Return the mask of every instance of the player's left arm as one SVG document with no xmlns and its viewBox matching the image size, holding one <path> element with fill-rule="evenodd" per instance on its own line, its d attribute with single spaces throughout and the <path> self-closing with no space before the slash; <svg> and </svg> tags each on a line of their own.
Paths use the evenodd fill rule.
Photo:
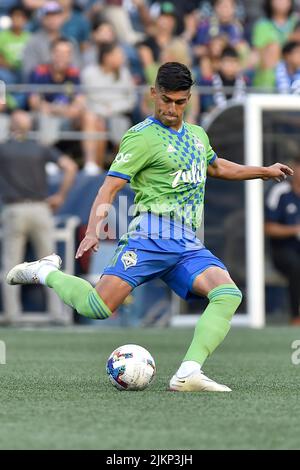
<svg viewBox="0 0 300 470">
<path fill-rule="evenodd" d="M 251 166 L 241 165 L 222 158 L 217 157 L 208 167 L 207 171 L 209 176 L 216 178 L 227 180 L 235 180 L 239 181 L 242 180 L 261 179 L 266 180 L 273 179 L 279 182 L 293 175 L 293 170 L 286 165 L 280 163 L 276 163 L 270 166 L 266 167 Z"/>
</svg>

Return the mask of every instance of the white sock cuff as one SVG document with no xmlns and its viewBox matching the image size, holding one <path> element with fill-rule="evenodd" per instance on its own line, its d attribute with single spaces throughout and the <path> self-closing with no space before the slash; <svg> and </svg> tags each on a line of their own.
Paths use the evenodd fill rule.
<svg viewBox="0 0 300 470">
<path fill-rule="evenodd" d="M 51 264 L 45 264 L 39 268 L 38 273 L 39 280 L 41 284 L 46 285 L 46 279 L 49 273 L 58 270 L 56 267 Z"/>
<path fill-rule="evenodd" d="M 201 365 L 195 361 L 183 361 L 176 374 L 178 378 L 182 378 L 187 376 L 196 371 L 200 371 L 201 369 Z"/>
</svg>

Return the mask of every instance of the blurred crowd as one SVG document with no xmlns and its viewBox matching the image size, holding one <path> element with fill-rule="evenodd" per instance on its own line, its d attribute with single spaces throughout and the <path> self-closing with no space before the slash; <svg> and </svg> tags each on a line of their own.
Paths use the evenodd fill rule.
<svg viewBox="0 0 300 470">
<path fill-rule="evenodd" d="M 32 113 L 34 127 L 48 136 L 49 141 L 60 131 L 81 131 L 87 133 L 80 146 L 81 163 L 86 173 L 95 174 L 110 164 L 106 159 L 108 149 L 115 151 L 122 135 L 129 127 L 151 113 L 153 108 L 146 88 L 153 83 L 159 65 L 167 61 L 179 61 L 191 67 L 199 93 L 194 95 L 188 110 L 187 121 L 201 124 L 204 117 L 213 110 L 225 107 L 229 101 L 241 102 L 249 86 L 256 87 L 263 91 L 276 90 L 281 93 L 298 93 L 300 86 L 300 1 L 286 0 L 213 0 L 209 1 L 193 0 L 59 0 L 55 1 L 37 0 L 0 0 L 0 79 L 9 85 L 31 84 L 30 92 L 19 91 L 15 88 L 7 93 L 6 102 L 0 105 L 1 113 L 9 116 L 16 108 Z M 49 86 L 64 85 L 54 92 Z M 46 91 L 40 92 L 37 87 L 42 85 Z M 94 135 L 103 136 L 95 140 Z"/>
</svg>

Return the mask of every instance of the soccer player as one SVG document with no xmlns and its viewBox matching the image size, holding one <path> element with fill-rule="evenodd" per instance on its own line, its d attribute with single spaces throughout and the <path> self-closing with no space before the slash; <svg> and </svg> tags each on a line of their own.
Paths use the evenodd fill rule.
<svg viewBox="0 0 300 470">
<path fill-rule="evenodd" d="M 86 281 L 60 271 L 61 259 L 55 254 L 32 263 L 24 263 L 13 268 L 7 275 L 7 283 L 13 284 L 42 283 L 53 289 L 65 303 L 76 309 L 78 313 L 91 318 L 106 319 L 118 307 L 135 287 L 155 277 L 160 277 L 182 298 L 187 299 L 191 296 L 208 296 L 209 304 L 198 321 L 191 344 L 177 372 L 170 380 L 169 389 L 173 391 L 232 391 L 229 387 L 217 383 L 204 375 L 202 367 L 206 359 L 224 339 L 230 328 L 230 321 L 241 301 L 242 296 L 223 263 L 208 250 L 196 236 L 195 231 L 201 224 L 206 176 L 231 180 L 247 180 L 256 178 L 282 180 L 293 173 L 289 167 L 279 163 L 266 167 L 254 167 L 239 165 L 217 157 L 210 145 L 208 137 L 201 127 L 183 121 L 184 112 L 190 98 L 193 81 L 189 70 L 185 65 L 175 62 L 169 62 L 161 66 L 157 75 L 155 86 L 150 89 L 155 106 L 154 116 L 147 119 L 131 128 L 123 137 L 119 151 L 93 204 L 85 237 L 80 244 L 75 257 L 79 258 L 89 249 L 97 251 L 99 244 L 99 228 L 107 214 L 107 208 L 113 201 L 118 191 L 129 181 L 135 193 L 136 216 L 130 224 L 128 233 L 122 236 L 110 265 L 106 267 L 95 289 Z"/>
</svg>

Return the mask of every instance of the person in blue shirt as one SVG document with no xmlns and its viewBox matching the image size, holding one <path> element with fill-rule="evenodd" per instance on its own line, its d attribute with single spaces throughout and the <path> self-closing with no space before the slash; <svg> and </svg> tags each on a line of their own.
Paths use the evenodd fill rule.
<svg viewBox="0 0 300 470">
<path fill-rule="evenodd" d="M 279 62 L 276 68 L 275 74 L 276 78 L 276 89 L 281 93 L 300 93 L 300 42 L 296 41 L 290 41 L 283 47 L 282 52 L 283 60 Z"/>
<path fill-rule="evenodd" d="M 69 84 L 69 90 L 46 93 L 42 97 L 40 94 L 36 93 L 31 94 L 29 98 L 29 106 L 34 111 L 38 110 L 44 103 L 59 105 L 66 107 L 66 106 L 71 105 L 78 95 L 75 87 L 80 85 L 80 70 L 72 65 L 73 51 L 73 44 L 66 38 L 59 38 L 51 44 L 51 59 L 50 63 L 39 64 L 32 72 L 30 76 L 30 83 L 36 85 L 56 85 Z M 51 113 L 52 110 L 47 107 L 47 111 Z M 63 112 L 67 112 L 67 109 L 62 109 Z M 81 108 L 79 112 L 83 112 Z"/>
<path fill-rule="evenodd" d="M 220 56 L 218 70 L 214 71 L 210 77 L 201 77 L 198 82 L 200 86 L 208 86 L 213 88 L 211 94 L 202 94 L 200 97 L 200 106 L 202 113 L 210 111 L 216 107 L 220 109 L 226 108 L 228 102 L 233 103 L 240 103 L 244 100 L 246 92 L 246 88 L 249 83 L 248 78 L 243 74 L 240 59 L 238 53 L 235 48 L 228 46 L 223 49 L 223 50 Z M 229 93 L 224 91 L 225 87 L 233 88 Z"/>
<path fill-rule="evenodd" d="M 88 45 L 88 42 L 90 35 L 91 30 L 89 21 L 87 19 L 82 13 L 74 9 L 74 0 L 60 0 L 60 4 L 63 9 L 64 22 L 61 30 L 61 34 L 65 37 L 72 39 L 76 41 L 80 47 L 81 51 L 85 49 Z"/>
<path fill-rule="evenodd" d="M 220 35 L 224 35 L 228 38 L 228 44 L 242 51 L 245 46 L 245 38 L 243 26 L 236 17 L 236 0 L 213 0 L 213 14 L 208 18 L 201 21 L 198 27 L 195 35 L 192 41 L 193 52 L 196 57 L 201 57 L 207 53 L 207 49 L 210 42 L 213 38 Z"/>
<path fill-rule="evenodd" d="M 300 156 L 294 158 L 292 166 L 294 170 L 294 174 L 290 182 L 286 181 L 272 187 L 267 195 L 265 211 L 265 233 L 270 237 L 271 245 L 271 254 L 275 267 L 287 278 L 289 291 L 291 324 L 300 326 L 300 314 L 299 310 L 300 302 Z"/>
</svg>

